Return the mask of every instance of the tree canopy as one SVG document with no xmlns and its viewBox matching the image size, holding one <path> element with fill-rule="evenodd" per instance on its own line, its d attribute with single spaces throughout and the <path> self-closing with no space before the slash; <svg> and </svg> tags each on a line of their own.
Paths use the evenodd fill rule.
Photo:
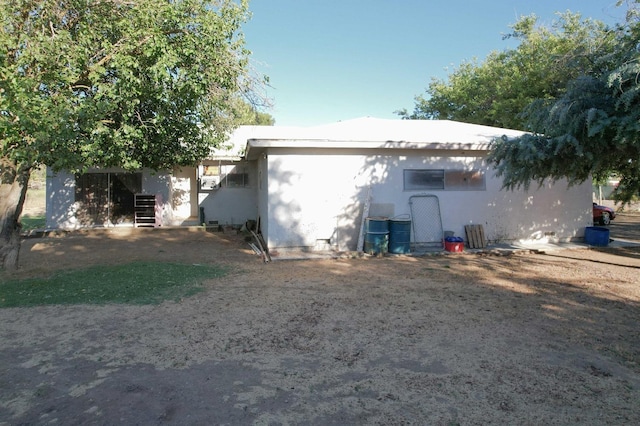
<svg viewBox="0 0 640 426">
<path fill-rule="evenodd" d="M 208 1 L 190 0 L 173 1 L 151 0 L 128 2 L 121 0 L 94 1 L 76 0 L 70 2 L 2 0 L 1 13 L 3 30 L 0 39 L 3 55 L 0 63 L 1 83 L 0 114 L 1 156 L 18 164 L 43 163 L 55 168 L 75 169 L 93 166 L 149 167 L 160 168 L 193 163 L 207 154 L 210 145 L 221 141 L 233 123 L 230 102 L 239 90 L 240 78 L 245 71 L 248 56 L 239 29 L 247 14 L 246 5 L 229 0 Z"/>
<path fill-rule="evenodd" d="M 619 26 L 611 31 L 615 41 L 613 49 L 594 57 L 591 69 L 571 80 L 564 91 L 554 98 L 536 100 L 527 107 L 523 116 L 531 133 L 513 141 L 501 140 L 494 143 L 489 161 L 495 165 L 507 188 L 527 187 L 533 182 L 541 183 L 546 179 L 567 179 L 570 184 L 580 183 L 593 176 L 598 180 L 614 174 L 621 180 L 613 196 L 619 201 L 629 202 L 640 193 L 640 51 L 640 19 L 635 7 L 628 11 L 626 24 Z"/>
<path fill-rule="evenodd" d="M 238 100 L 253 80 L 247 73 L 248 57 L 240 27 L 248 18 L 247 0 L 142 0 L 133 2 L 124 0 L 72 0 L 64 2 L 52 0 L 0 0 L 0 235 L 0 264 L 7 266 L 7 247 L 14 251 L 20 216 L 30 170 L 42 164 L 57 170 L 81 171 L 93 166 L 132 169 L 144 167 L 159 169 L 195 164 L 210 152 L 210 148 L 222 142 L 237 123 Z"/>
<path fill-rule="evenodd" d="M 445 119 L 515 129 L 526 129 L 525 119 L 521 115 L 524 108 L 536 99 L 552 99 L 562 93 L 570 80 L 590 71 L 595 67 L 594 58 L 611 51 L 615 40 L 610 31 L 603 23 L 589 19 L 583 20 L 580 15 L 566 11 L 549 27 L 539 25 L 535 15 L 521 17 L 511 28 L 512 32 L 504 37 L 519 42 L 516 48 L 493 52 L 483 61 L 474 60 L 462 63 L 445 79 L 433 78 L 426 91 L 426 95 L 420 95 L 415 98 L 415 105 L 412 114 L 405 110 L 397 112 L 404 118 L 417 119 Z"/>
<path fill-rule="evenodd" d="M 240 125 L 262 125 L 273 126 L 275 123 L 275 118 L 268 113 L 261 111 L 254 105 L 250 102 L 239 98 L 233 105 L 233 115 L 237 124 Z"/>
</svg>

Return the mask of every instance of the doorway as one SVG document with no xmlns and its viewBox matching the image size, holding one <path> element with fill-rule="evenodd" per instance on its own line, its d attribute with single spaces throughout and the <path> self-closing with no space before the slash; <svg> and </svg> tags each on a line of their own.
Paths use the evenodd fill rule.
<svg viewBox="0 0 640 426">
<path fill-rule="evenodd" d="M 88 173 L 77 175 L 76 180 L 75 200 L 78 206 L 76 214 L 78 220 L 82 225 L 89 226 L 93 225 L 104 226 L 111 226 L 134 222 L 134 195 L 141 192 L 142 186 L 142 173 L 105 173 Z"/>
</svg>

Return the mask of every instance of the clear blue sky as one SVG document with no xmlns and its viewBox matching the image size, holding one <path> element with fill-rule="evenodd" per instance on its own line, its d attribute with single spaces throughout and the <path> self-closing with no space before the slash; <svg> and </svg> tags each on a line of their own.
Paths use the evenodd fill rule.
<svg viewBox="0 0 640 426">
<path fill-rule="evenodd" d="M 466 60 L 483 59 L 492 51 L 515 47 L 502 39 L 519 17 L 535 13 L 541 23 L 550 24 L 556 17 L 556 12 L 569 10 L 610 24 L 623 21 L 624 9 L 615 7 L 616 0 L 405 0 L 250 0 L 252 18 L 243 28 L 248 49 L 252 51 L 252 66 L 258 74 L 268 74 L 272 88 L 266 89 L 274 107 L 267 111 L 275 117 L 277 125 L 305 126 L 323 124 L 366 116 L 381 118 L 398 118 L 394 111 L 404 108 L 413 110 L 415 96 L 424 92 L 432 77 L 445 78 L 453 68 Z"/>
</svg>

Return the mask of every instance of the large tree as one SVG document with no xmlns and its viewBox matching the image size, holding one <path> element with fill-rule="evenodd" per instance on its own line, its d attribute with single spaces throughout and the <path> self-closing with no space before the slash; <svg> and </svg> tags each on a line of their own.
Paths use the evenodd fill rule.
<svg viewBox="0 0 640 426">
<path fill-rule="evenodd" d="M 246 1 L 226 0 L 68 0 L 0 0 L 0 202 L 0 267 L 13 268 L 17 266 L 19 247 L 19 220 L 31 170 L 43 164 L 59 170 L 81 171 L 94 166 L 115 166 L 133 170 L 142 167 L 157 169 L 194 164 L 206 156 L 211 147 L 221 142 L 236 123 L 233 113 L 239 94 L 243 93 L 248 56 L 240 29 L 248 14 Z"/>
<path fill-rule="evenodd" d="M 238 125 L 260 125 L 273 126 L 275 123 L 275 118 L 270 114 L 260 110 L 256 105 L 253 100 L 238 99 L 233 108 L 233 114 Z M 263 106 L 264 101 L 260 100 L 257 100 L 257 104 Z"/>
<path fill-rule="evenodd" d="M 621 179 L 614 196 L 618 201 L 627 202 L 640 193 L 640 23 L 635 9 L 631 8 L 625 25 L 621 25 L 614 31 L 617 42 L 613 51 L 595 58 L 592 70 L 574 79 L 569 83 L 566 91 L 554 99 L 540 99 L 532 103 L 526 110 L 525 117 L 531 133 L 515 140 L 500 140 L 495 143 L 489 159 L 497 168 L 507 188 L 527 187 L 534 182 L 541 183 L 547 180 L 567 179 L 571 184 L 583 182 L 592 176 L 598 179 L 614 174 Z"/>
<path fill-rule="evenodd" d="M 589 71 L 595 66 L 594 59 L 604 52 L 610 52 L 615 41 L 609 29 L 601 22 L 581 18 L 579 14 L 567 12 L 560 15 L 549 27 L 539 24 L 535 15 L 522 17 L 512 28 L 512 32 L 505 37 L 518 42 L 517 47 L 490 53 L 484 61 L 475 60 L 462 63 L 445 79 L 433 78 L 426 91 L 426 95 L 420 95 L 415 98 L 415 105 L 412 114 L 405 110 L 397 112 L 404 118 L 417 119 L 447 119 L 478 124 L 517 129 L 526 129 L 526 123 L 520 112 L 535 99 L 552 99 L 565 90 L 567 82 Z"/>
</svg>

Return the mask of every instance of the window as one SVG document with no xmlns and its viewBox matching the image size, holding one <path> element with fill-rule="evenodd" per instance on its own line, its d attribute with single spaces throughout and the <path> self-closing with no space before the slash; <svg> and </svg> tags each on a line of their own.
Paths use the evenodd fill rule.
<svg viewBox="0 0 640 426">
<path fill-rule="evenodd" d="M 444 170 L 412 170 L 404 170 L 404 190 L 423 190 L 444 189 Z"/>
<path fill-rule="evenodd" d="M 445 190 L 485 190 L 486 188 L 484 172 L 477 170 L 469 171 L 455 170 L 445 171 Z"/>
<path fill-rule="evenodd" d="M 226 187 L 233 188 L 240 188 L 248 186 L 249 182 L 248 175 L 245 166 L 235 165 L 229 165 L 227 166 L 223 166 L 223 173 L 221 177 L 221 185 Z"/>
<path fill-rule="evenodd" d="M 201 166 L 201 174 L 199 182 L 201 191 L 209 191 L 214 190 L 219 188 L 220 180 L 220 166 L 209 165 Z"/>
<path fill-rule="evenodd" d="M 406 169 L 404 172 L 404 191 L 425 190 L 478 191 L 486 190 L 485 172 L 478 170 L 455 170 L 433 169 Z"/>
<path fill-rule="evenodd" d="M 76 215 L 79 221 L 85 225 L 100 224 L 107 222 L 118 223 L 133 221 L 134 194 L 142 192 L 142 173 L 104 173 L 88 173 L 76 175 L 75 200 L 80 207 Z"/>
<path fill-rule="evenodd" d="M 220 164 L 218 165 L 206 165 L 200 166 L 200 176 L 199 180 L 200 186 L 200 191 L 211 191 L 216 190 L 222 187 L 233 188 L 243 188 L 249 186 L 249 175 L 244 164 Z"/>
</svg>

